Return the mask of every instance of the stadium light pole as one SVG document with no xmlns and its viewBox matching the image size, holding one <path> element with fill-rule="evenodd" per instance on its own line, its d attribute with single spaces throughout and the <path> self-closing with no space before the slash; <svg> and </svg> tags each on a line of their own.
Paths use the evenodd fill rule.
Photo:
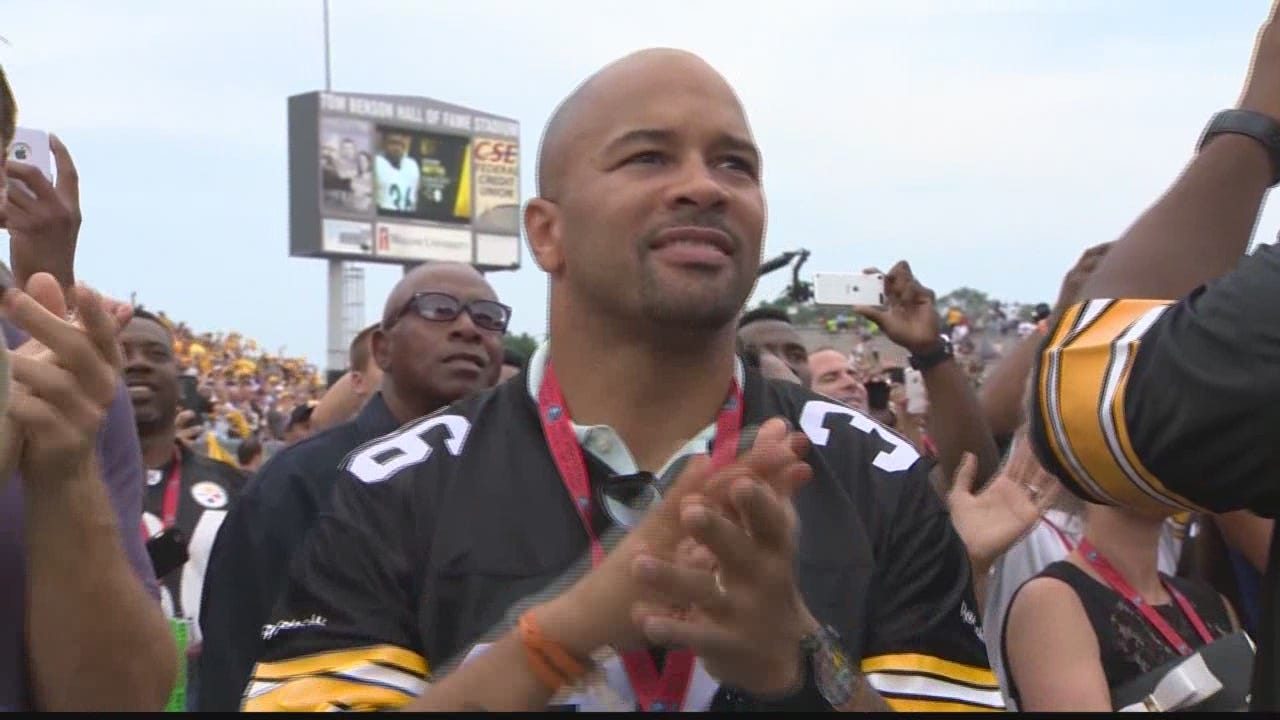
<svg viewBox="0 0 1280 720">
<path fill-rule="evenodd" d="M 324 50 L 325 88 L 326 92 L 331 91 L 331 62 L 330 39 L 330 27 L 329 0 L 323 0 L 323 16 Z"/>
<path fill-rule="evenodd" d="M 362 268 L 353 263 L 349 273 L 347 261 L 332 258 L 327 261 L 327 316 L 326 381 L 333 381 L 347 367 L 348 345 L 364 321 L 364 292 Z M 322 0 L 325 92 L 332 92 L 331 57 L 330 0 Z"/>
</svg>

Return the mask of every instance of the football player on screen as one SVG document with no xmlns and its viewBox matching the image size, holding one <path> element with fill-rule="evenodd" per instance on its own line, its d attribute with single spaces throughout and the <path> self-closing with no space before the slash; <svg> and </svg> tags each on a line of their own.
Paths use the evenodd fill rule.
<svg viewBox="0 0 1280 720">
<path fill-rule="evenodd" d="M 418 163 L 406 154 L 409 144 L 409 138 L 402 134 L 388 133 L 383 136 L 383 146 L 375 161 L 375 186 L 378 209 L 395 212 L 412 212 L 416 210 L 421 174 Z"/>
</svg>

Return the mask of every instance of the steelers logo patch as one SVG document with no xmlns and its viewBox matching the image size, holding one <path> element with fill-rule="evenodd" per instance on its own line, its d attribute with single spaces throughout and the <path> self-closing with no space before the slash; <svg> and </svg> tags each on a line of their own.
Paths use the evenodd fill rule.
<svg viewBox="0 0 1280 720">
<path fill-rule="evenodd" d="M 194 484 L 191 489 L 192 498 L 203 507 L 210 509 L 219 509 L 225 507 L 229 501 L 226 491 L 219 485 L 212 482 L 205 481 Z"/>
</svg>

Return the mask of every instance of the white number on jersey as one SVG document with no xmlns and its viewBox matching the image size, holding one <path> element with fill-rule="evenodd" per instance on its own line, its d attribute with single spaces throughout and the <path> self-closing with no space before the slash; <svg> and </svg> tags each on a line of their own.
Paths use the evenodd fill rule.
<svg viewBox="0 0 1280 720">
<path fill-rule="evenodd" d="M 347 469 L 364 483 L 376 483 L 385 480 L 400 470 L 424 462 L 434 451 L 422 438 L 430 429 L 441 426 L 445 427 L 449 436 L 444 445 L 453 457 L 459 455 L 470 429 L 470 423 L 465 417 L 454 415 L 440 415 L 426 418 L 382 439 L 360 449 L 347 461 Z"/>
<path fill-rule="evenodd" d="M 403 188 L 398 185 L 392 184 L 387 187 L 388 195 L 392 209 L 403 211 L 408 211 L 412 209 L 408 202 L 410 196 L 407 188 Z"/>
<path fill-rule="evenodd" d="M 878 437 L 892 446 L 892 451 L 880 451 L 872 462 L 874 466 L 889 472 L 899 472 L 907 469 L 919 459 L 919 453 L 910 443 L 896 434 L 884 428 L 871 418 L 856 410 L 845 405 L 815 400 L 807 402 L 802 411 L 800 423 L 801 428 L 814 444 L 825 447 L 829 441 L 830 431 L 823 426 L 827 415 L 836 414 L 848 416 L 850 425 L 858 430 Z"/>
</svg>

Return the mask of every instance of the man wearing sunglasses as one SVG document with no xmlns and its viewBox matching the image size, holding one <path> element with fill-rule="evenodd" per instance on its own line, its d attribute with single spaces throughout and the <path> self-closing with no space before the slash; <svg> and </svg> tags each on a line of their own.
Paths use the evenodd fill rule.
<svg viewBox="0 0 1280 720">
<path fill-rule="evenodd" d="M 586 81 L 554 112 L 538 155 L 538 195 L 525 207 L 524 224 L 532 255 L 549 278 L 549 343 L 539 348 L 520 377 L 361 448 L 346 458 L 332 513 L 319 522 L 299 556 L 272 618 L 283 629 L 268 640 L 245 697 L 247 710 L 534 709 L 551 705 L 655 711 L 818 710 L 978 710 L 1003 707 L 979 634 L 967 555 L 914 447 L 864 415 L 792 383 L 766 379 L 736 359 L 736 320 L 757 278 L 766 219 L 760 154 L 733 88 L 702 60 L 678 50 L 649 50 L 621 59 Z M 780 416 L 807 435 L 812 479 L 802 485 L 738 476 L 726 498 L 710 486 L 698 500 L 676 506 L 703 461 L 670 485 L 689 456 L 709 454 L 712 466 L 726 468 L 754 427 Z M 625 540 L 607 555 L 611 535 L 626 527 L 643 540 L 659 522 L 665 539 L 611 575 L 636 545 Z M 586 692 L 574 685 L 597 660 L 601 667 Z M 670 550 L 692 541 L 689 559 Z M 657 510 L 641 507 L 665 491 Z"/>
<path fill-rule="evenodd" d="M 426 263 L 407 274 L 388 296 L 382 319 L 371 335 L 373 360 L 383 373 L 380 392 L 373 394 L 355 418 L 283 449 L 267 462 L 222 525 L 210 558 L 201 613 L 205 641 L 201 660 L 199 709 L 205 711 L 237 710 L 252 667 L 260 650 L 273 603 L 287 577 L 289 559 L 318 516 L 329 509 L 329 499 L 344 456 L 358 446 L 495 383 L 502 364 L 504 336 L 511 313 L 481 274 L 468 265 Z"/>
</svg>

